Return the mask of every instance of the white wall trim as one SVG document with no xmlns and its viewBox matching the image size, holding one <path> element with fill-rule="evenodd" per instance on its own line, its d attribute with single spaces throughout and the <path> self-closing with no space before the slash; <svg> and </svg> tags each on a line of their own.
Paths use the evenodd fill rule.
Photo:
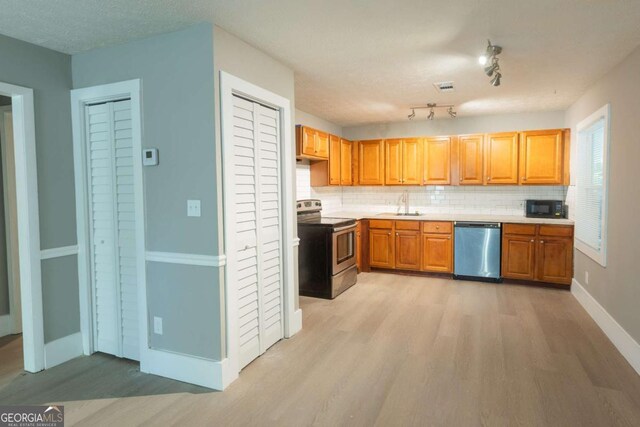
<svg viewBox="0 0 640 427">
<path fill-rule="evenodd" d="M 34 105 L 33 90 L 0 82 L 0 95 L 11 97 L 12 101 L 13 129 L 16 183 L 16 207 L 18 220 L 20 287 L 22 315 L 24 366 L 25 371 L 36 372 L 44 369 L 44 334 L 40 248 L 40 231 L 37 174 Z"/>
<path fill-rule="evenodd" d="M 9 314 L 5 314 L 7 315 L 1 315 L 0 318 L 0 337 L 3 337 L 9 335 L 13 333 L 13 320 L 11 315 Z"/>
<path fill-rule="evenodd" d="M 41 260 L 45 260 L 50 259 L 75 255 L 79 254 L 78 253 L 78 245 L 68 246 L 48 249 L 44 250 L 41 250 Z"/>
<path fill-rule="evenodd" d="M 294 247 L 298 247 L 300 243 L 300 238 L 296 237 L 295 239 L 294 237 L 292 244 Z"/>
<path fill-rule="evenodd" d="M 94 353 L 91 278 L 91 268 L 89 214 L 85 130 L 85 110 L 86 104 L 130 98 L 131 102 L 132 137 L 133 154 L 135 219 L 138 294 L 138 305 L 140 348 L 140 366 L 143 371 L 147 362 L 149 349 L 148 336 L 147 295 L 145 253 L 144 185 L 142 167 L 142 89 L 140 80 L 136 79 L 122 82 L 71 90 L 71 100 L 76 207 L 78 246 L 78 265 L 80 304 L 80 318 L 83 350 L 84 354 Z"/>
<path fill-rule="evenodd" d="M 233 138 L 233 95 L 240 95 L 280 111 L 282 182 L 282 219 L 283 229 L 282 242 L 293 242 L 296 237 L 295 198 L 295 161 L 294 144 L 292 139 L 291 104 L 288 99 L 220 70 L 220 91 L 221 143 L 223 164 L 231 164 L 226 161 L 232 158 L 231 142 Z M 225 306 L 225 352 L 230 365 L 229 370 L 236 375 L 240 372 L 240 362 L 239 351 L 240 347 L 238 317 L 239 308 L 237 304 L 237 284 L 233 277 L 232 265 L 235 261 L 235 237 L 232 219 L 234 214 L 232 203 L 233 195 L 228 193 L 228 185 L 224 184 L 233 180 L 232 171 L 223 166 L 223 197 L 224 244 L 229 266 L 225 269 L 224 284 Z M 294 247 L 288 244 L 283 244 L 283 274 L 284 336 L 289 337 L 297 332 L 296 309 L 297 292 L 295 292 Z"/>
<path fill-rule="evenodd" d="M 78 332 L 45 344 L 45 368 L 48 369 L 75 358 L 83 355 L 82 334 Z"/>
<path fill-rule="evenodd" d="M 571 292 L 578 301 L 619 351 L 636 371 L 640 375 L 640 344 L 636 341 L 631 336 L 581 284 L 574 278 L 572 282 Z"/>
<path fill-rule="evenodd" d="M 301 309 L 297 309 L 293 314 L 293 320 L 290 325 L 289 329 L 285 333 L 285 337 L 288 338 L 292 337 L 294 335 L 302 329 L 302 311 Z"/>
<path fill-rule="evenodd" d="M 193 254 L 162 252 L 146 251 L 146 261 L 153 262 L 179 264 L 200 266 L 219 267 L 226 265 L 226 256 L 224 255 L 213 256 Z"/>
<path fill-rule="evenodd" d="M 237 372 L 230 371 L 228 359 L 217 361 L 176 353 L 154 349 L 149 349 L 147 363 L 144 370 L 141 365 L 141 371 L 147 373 L 161 376 L 217 390 L 224 390 L 231 382 L 237 378 Z"/>
</svg>

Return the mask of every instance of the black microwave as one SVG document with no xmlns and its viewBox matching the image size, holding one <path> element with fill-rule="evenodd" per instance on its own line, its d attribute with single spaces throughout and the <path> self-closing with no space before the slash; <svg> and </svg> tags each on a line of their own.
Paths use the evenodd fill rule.
<svg viewBox="0 0 640 427">
<path fill-rule="evenodd" d="M 526 217 L 543 218 L 567 218 L 567 210 L 562 200 L 526 200 Z"/>
</svg>

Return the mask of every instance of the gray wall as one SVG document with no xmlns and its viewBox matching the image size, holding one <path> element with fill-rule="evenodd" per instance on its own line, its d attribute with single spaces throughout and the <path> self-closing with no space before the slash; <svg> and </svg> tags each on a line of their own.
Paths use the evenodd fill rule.
<svg viewBox="0 0 640 427">
<path fill-rule="evenodd" d="M 144 182 L 146 230 L 146 250 L 205 255 L 218 255 L 217 208 L 214 139 L 214 94 L 212 28 L 210 24 L 201 24 L 185 30 L 79 54 L 73 56 L 73 87 L 79 88 L 140 78 L 142 83 L 143 146 L 159 148 L 159 167 L 144 167 Z M 202 267 L 147 262 L 148 305 L 150 325 L 154 316 L 163 316 L 163 336 L 150 333 L 151 347 L 218 360 L 221 354 L 219 282 L 214 268 L 207 274 L 202 274 Z M 186 203 L 188 199 L 199 199 L 202 203 L 202 214 L 200 218 L 186 217 Z"/>
<path fill-rule="evenodd" d="M 638 118 L 640 114 L 640 47 L 594 85 L 566 112 L 566 126 L 572 128 L 572 147 L 575 148 L 576 125 L 605 104 L 611 103 L 611 114 L 608 200 L 608 231 L 607 268 L 603 267 L 579 251 L 575 251 L 575 278 L 636 341 L 640 343 L 640 311 L 637 306 L 640 299 L 640 264 L 637 257 L 640 252 L 640 224 L 637 219 L 637 214 L 640 210 L 640 200 L 638 186 L 640 171 L 637 164 L 640 157 L 640 134 L 638 130 Z M 585 280 L 585 272 L 589 272 L 589 285 Z M 574 189 L 572 185 L 569 189 L 570 197 Z"/>
<path fill-rule="evenodd" d="M 486 133 L 525 130 L 564 128 L 564 111 L 527 113 L 496 115 L 463 117 L 452 119 L 444 116 L 446 111 L 438 109 L 435 120 L 431 121 L 425 119 L 426 111 L 416 111 L 416 118 L 411 121 L 407 120 L 402 122 L 386 123 L 348 127 L 343 127 L 343 136 L 347 139 L 356 140 L 424 136 L 449 135 L 456 135 L 476 133 Z M 438 116 L 444 117 L 438 120 Z"/>
<path fill-rule="evenodd" d="M 316 129 L 324 131 L 337 136 L 343 136 L 343 128 L 340 126 L 311 114 L 305 112 L 297 109 L 295 111 L 295 124 L 308 126 Z"/>
<path fill-rule="evenodd" d="M 214 26 L 214 61 L 216 96 L 216 112 L 215 116 L 216 128 L 216 153 L 221 154 L 219 78 L 219 74 L 221 70 L 286 98 L 291 101 L 291 118 L 292 146 L 288 149 L 295 150 L 295 139 L 293 135 L 295 124 L 294 74 L 292 70 L 266 54 L 241 40 L 219 27 Z M 297 250 L 294 254 L 295 295 L 298 295 Z M 219 218 L 219 228 L 222 229 L 222 193 L 218 192 Z M 222 172 L 221 155 L 218 155 L 218 182 L 222 182 Z M 219 243 L 222 253 L 224 246 L 223 235 L 221 233 Z M 224 301 L 224 289 L 220 288 L 220 299 Z M 225 283 L 222 269 L 220 275 L 221 283 Z M 291 167 L 295 170 L 295 156 L 294 154 Z M 295 216 L 295 205 L 291 204 L 291 211 Z M 225 331 L 224 318 L 220 317 Z M 296 298 L 296 309 L 299 302 Z"/>
<path fill-rule="evenodd" d="M 71 60 L 70 56 L 0 35 L 0 81 L 34 89 L 36 146 L 39 199 L 41 248 L 46 249 L 76 245 L 75 201 L 73 167 L 73 155 L 69 93 L 71 86 Z M 79 331 L 79 308 L 76 300 L 61 301 L 55 308 L 46 300 L 46 295 L 78 295 L 78 284 L 77 269 L 65 269 L 69 261 L 62 259 L 54 259 L 43 263 L 44 325 L 45 341 L 48 342 Z M 60 273 L 47 278 L 46 273 L 51 268 Z"/>
</svg>

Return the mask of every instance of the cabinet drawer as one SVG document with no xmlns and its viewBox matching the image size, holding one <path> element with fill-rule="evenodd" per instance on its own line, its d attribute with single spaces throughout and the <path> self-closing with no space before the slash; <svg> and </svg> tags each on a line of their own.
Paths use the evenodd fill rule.
<svg viewBox="0 0 640 427">
<path fill-rule="evenodd" d="M 453 227 L 451 222 L 442 222 L 431 221 L 427 222 L 423 222 L 423 233 L 439 233 L 448 234 L 452 233 Z"/>
<path fill-rule="evenodd" d="M 536 236 L 536 224 L 503 224 L 503 233 L 513 235 L 519 235 Z"/>
<path fill-rule="evenodd" d="M 395 226 L 396 230 L 410 230 L 419 231 L 420 229 L 420 222 L 418 221 L 407 221 L 401 220 L 403 221 L 395 221 Z"/>
<path fill-rule="evenodd" d="M 550 236 L 569 237 L 573 237 L 573 230 L 574 230 L 573 226 L 568 226 L 546 225 L 540 225 L 539 232 L 539 236 Z"/>
<path fill-rule="evenodd" d="M 370 228 L 379 229 L 392 229 L 393 227 L 393 221 L 391 220 L 370 220 L 369 222 L 369 226 Z"/>
</svg>

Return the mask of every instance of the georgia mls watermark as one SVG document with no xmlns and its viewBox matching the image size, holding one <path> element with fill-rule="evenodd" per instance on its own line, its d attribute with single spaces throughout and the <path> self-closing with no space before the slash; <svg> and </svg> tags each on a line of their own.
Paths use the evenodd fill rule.
<svg viewBox="0 0 640 427">
<path fill-rule="evenodd" d="M 64 427 L 64 406 L 45 406 L 0 406 L 0 427 Z"/>
</svg>

